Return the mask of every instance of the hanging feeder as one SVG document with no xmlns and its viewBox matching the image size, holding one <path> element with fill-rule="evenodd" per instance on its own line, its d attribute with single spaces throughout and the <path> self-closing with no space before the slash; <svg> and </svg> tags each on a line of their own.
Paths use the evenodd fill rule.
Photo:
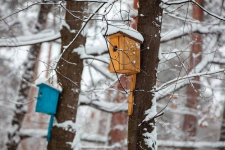
<svg viewBox="0 0 225 150">
<path fill-rule="evenodd" d="M 110 61 L 110 72 L 113 73 L 124 74 L 128 76 L 131 75 L 131 82 L 129 99 L 128 104 L 128 115 L 131 115 L 133 111 L 133 101 L 134 99 L 133 92 L 135 88 L 136 78 L 136 74 L 140 72 L 140 46 L 143 41 L 144 40 L 142 36 L 139 32 L 128 26 L 121 24 L 117 24 L 113 25 L 109 25 L 108 28 L 106 35 L 107 35 L 109 45 Z"/>
<path fill-rule="evenodd" d="M 47 141 L 50 141 L 51 136 L 51 132 L 53 124 L 54 116 L 56 113 L 57 107 L 59 96 L 59 94 L 62 92 L 57 89 L 47 84 L 43 83 L 37 85 L 39 88 L 37 100 L 36 109 L 35 111 L 37 112 L 46 114 L 51 115 L 50 121 L 49 124 L 48 132 L 47 137 Z"/>
</svg>

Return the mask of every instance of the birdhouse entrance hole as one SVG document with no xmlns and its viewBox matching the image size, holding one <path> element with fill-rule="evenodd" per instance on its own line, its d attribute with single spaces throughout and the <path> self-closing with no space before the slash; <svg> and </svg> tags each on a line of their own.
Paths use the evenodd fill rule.
<svg viewBox="0 0 225 150">
<path fill-rule="evenodd" d="M 113 50 L 114 52 L 117 51 L 118 47 L 116 46 L 114 46 Z"/>
</svg>

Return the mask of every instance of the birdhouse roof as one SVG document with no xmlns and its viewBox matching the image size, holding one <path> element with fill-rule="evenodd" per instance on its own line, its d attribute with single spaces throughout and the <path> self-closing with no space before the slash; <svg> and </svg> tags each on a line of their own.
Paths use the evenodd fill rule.
<svg viewBox="0 0 225 150">
<path fill-rule="evenodd" d="M 60 92 L 62 92 L 62 90 L 61 86 L 57 85 L 58 86 L 51 85 L 47 83 L 48 79 L 46 78 L 38 78 L 35 82 L 35 83 L 37 86 L 41 85 L 45 85 L 50 87 Z"/>
<path fill-rule="evenodd" d="M 133 39 L 134 40 L 139 41 L 141 44 L 144 40 L 144 39 L 142 35 L 136 30 L 135 30 L 131 27 L 128 26 L 124 24 L 116 24 L 112 25 L 108 25 L 108 29 L 106 35 L 108 36 L 119 33 L 125 34 L 127 36 Z"/>
<path fill-rule="evenodd" d="M 61 89 L 53 87 L 54 86 L 44 83 L 39 83 L 41 84 L 37 84 L 37 86 L 45 86 L 50 87 L 50 88 L 55 90 L 61 93 L 63 91 Z"/>
</svg>

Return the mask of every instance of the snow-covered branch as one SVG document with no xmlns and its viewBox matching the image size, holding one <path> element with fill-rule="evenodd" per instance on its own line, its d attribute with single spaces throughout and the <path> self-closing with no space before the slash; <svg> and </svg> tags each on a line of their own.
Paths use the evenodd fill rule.
<svg viewBox="0 0 225 150">
<path fill-rule="evenodd" d="M 0 47 L 14 47 L 25 46 L 32 45 L 45 42 L 53 41 L 59 39 L 61 36 L 59 32 L 57 33 L 53 30 L 45 30 L 43 31 L 33 35 L 28 35 L 16 37 L 8 38 L 1 38 L 0 41 Z"/>
<path fill-rule="evenodd" d="M 174 83 L 182 80 L 189 79 L 196 77 L 198 77 L 206 75 L 210 75 L 218 73 L 223 72 L 225 71 L 225 69 L 220 69 L 213 71 L 209 71 L 201 73 L 192 74 L 184 76 L 185 77 L 180 77 L 169 81 L 165 83 L 160 87 L 156 89 L 156 91 L 160 91 L 161 90 L 169 85 L 174 84 Z"/>
<path fill-rule="evenodd" d="M 223 65 L 225 64 L 225 58 L 214 58 L 211 63 Z"/>
<path fill-rule="evenodd" d="M 47 135 L 47 130 L 41 129 L 22 129 L 21 131 L 20 129 L 19 135 L 22 137 L 46 137 Z"/>
<path fill-rule="evenodd" d="M 79 103 L 81 104 L 79 105 L 88 105 L 95 108 L 106 112 L 113 113 L 122 112 L 126 112 L 127 110 L 127 106 L 128 108 L 127 102 L 122 103 L 118 103 L 108 102 L 96 100 L 90 100 L 88 99 L 84 96 L 83 95 L 80 99 Z"/>
<path fill-rule="evenodd" d="M 81 140 L 90 142 L 105 143 L 108 141 L 108 138 L 105 136 L 100 135 L 96 134 L 92 134 L 82 133 L 80 137 L 81 139 Z"/>
<path fill-rule="evenodd" d="M 225 147 L 225 142 L 218 142 L 202 141 L 197 142 L 191 141 L 173 141 L 159 140 L 158 143 L 159 146 L 164 147 L 172 147 L 176 148 L 174 147 L 181 148 L 220 148 Z"/>
<path fill-rule="evenodd" d="M 169 81 L 165 83 L 156 89 L 157 93 L 156 91 L 156 100 L 157 100 L 161 99 L 165 97 L 169 94 L 170 94 L 187 85 L 190 83 L 189 78 L 187 78 L 183 80 L 178 81 L 177 78 L 176 78 L 177 82 L 174 84 L 169 84 L 172 80 Z M 215 59 L 213 55 L 208 55 L 208 57 L 204 57 L 201 62 L 192 69 L 186 77 L 190 75 L 197 74 L 201 72 L 205 67 Z M 214 47 L 216 43 L 218 38 L 217 39 L 216 35 L 210 43 L 208 47 L 208 51 L 212 50 Z M 168 85 L 166 88 L 165 85 Z"/>
<path fill-rule="evenodd" d="M 167 35 L 163 36 L 162 34 L 161 43 L 167 42 L 171 40 L 179 38 L 185 35 L 187 35 L 194 32 L 204 34 L 220 33 L 224 32 L 225 28 L 225 26 L 223 25 L 210 25 L 194 24 L 188 24 L 190 25 L 185 25 L 185 27 L 181 27 L 176 29 L 174 29 L 171 31 L 168 32 L 170 33 L 164 33 Z"/>
<path fill-rule="evenodd" d="M 108 73 L 110 72 L 105 71 L 105 69 L 100 67 L 98 67 L 94 64 L 93 63 L 89 65 L 92 67 L 97 71 L 106 77 L 106 78 L 112 80 L 110 81 L 114 81 L 116 78 L 113 77 L 112 74 Z"/>
<path fill-rule="evenodd" d="M 26 46 L 41 43 L 52 41 L 56 40 L 61 38 L 61 37 L 60 33 L 53 30 L 45 30 L 37 34 L 32 35 L 18 36 L 20 37 L 4 38 L 0 39 L 0 47 L 13 47 Z M 179 38 L 185 35 L 195 32 L 203 34 L 222 33 L 223 31 L 224 33 L 225 27 L 224 25 L 206 25 L 196 24 L 193 24 L 189 25 L 185 25 L 185 27 L 174 29 L 167 34 L 166 32 L 164 37 L 164 35 L 162 35 L 161 42 L 162 43 L 175 39 Z"/>
<path fill-rule="evenodd" d="M 181 0 L 169 2 L 164 0 L 162 0 L 162 3 L 168 5 L 177 5 L 190 2 L 196 5 L 200 8 L 205 12 L 211 16 L 223 21 L 225 21 L 225 18 L 224 18 L 213 13 L 208 10 L 207 10 L 202 6 L 199 4 L 194 0 Z"/>
<path fill-rule="evenodd" d="M 220 148 L 225 147 L 225 142 L 215 142 L 203 141 L 199 142 L 187 141 L 175 141 L 159 140 L 158 143 L 159 146 L 164 147 L 174 147 L 191 148 L 204 148 L 202 147 L 209 148 Z M 20 135 L 24 137 L 46 137 L 47 135 L 47 130 L 27 129 L 25 129 L 20 131 Z M 94 142 L 103 143 L 107 142 L 107 137 L 101 135 L 95 134 L 81 134 L 81 140 L 85 141 Z M 81 148 L 87 148 L 85 146 Z M 91 146 L 90 146 L 88 147 L 93 147 Z M 112 147 L 111 147 L 109 148 L 114 148 Z"/>
</svg>

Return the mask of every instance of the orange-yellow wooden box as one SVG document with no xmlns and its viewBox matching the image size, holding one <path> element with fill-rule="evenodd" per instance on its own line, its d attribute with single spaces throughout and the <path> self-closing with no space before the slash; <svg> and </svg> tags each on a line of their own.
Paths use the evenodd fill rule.
<svg viewBox="0 0 225 150">
<path fill-rule="evenodd" d="M 135 74 L 140 72 L 140 44 L 143 42 L 136 40 L 138 39 L 133 38 L 126 34 L 122 32 L 117 32 L 117 33 L 110 35 L 107 37 L 109 40 L 109 49 L 111 58 L 110 59 L 110 72 L 115 73 L 130 75 Z"/>
</svg>

